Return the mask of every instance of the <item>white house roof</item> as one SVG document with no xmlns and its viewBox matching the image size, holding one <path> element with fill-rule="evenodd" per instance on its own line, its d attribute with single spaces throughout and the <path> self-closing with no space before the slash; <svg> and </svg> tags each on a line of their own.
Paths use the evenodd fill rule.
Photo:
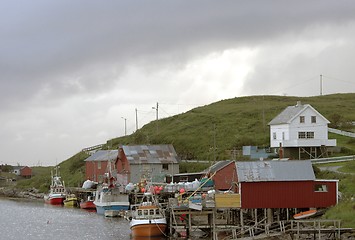
<svg viewBox="0 0 355 240">
<path fill-rule="evenodd" d="M 256 161 L 240 162 L 236 162 L 237 174 L 239 182 L 252 182 L 285 181 L 310 181 L 315 180 L 315 176 L 313 170 L 311 161 L 305 160 L 289 160 L 285 161 Z"/>
<path fill-rule="evenodd" d="M 83 161 L 112 161 L 117 159 L 118 155 L 118 150 L 99 150 L 92 155 Z"/>
<path fill-rule="evenodd" d="M 312 109 L 315 113 L 321 117 L 327 122 L 329 123 L 329 121 L 316 110 L 310 105 L 308 104 L 301 104 L 299 101 L 297 104 L 293 106 L 289 106 L 285 109 L 278 115 L 267 124 L 270 125 L 287 124 L 289 123 L 296 117 L 300 115 L 308 108 Z"/>
</svg>

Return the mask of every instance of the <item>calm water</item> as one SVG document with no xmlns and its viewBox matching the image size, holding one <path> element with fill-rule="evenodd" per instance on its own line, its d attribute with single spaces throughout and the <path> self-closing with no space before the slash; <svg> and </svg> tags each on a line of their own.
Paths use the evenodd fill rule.
<svg viewBox="0 0 355 240">
<path fill-rule="evenodd" d="M 130 235 L 129 222 L 121 218 L 106 218 L 102 215 L 98 215 L 94 212 L 90 212 L 80 209 L 68 208 L 60 206 L 54 206 L 46 204 L 40 201 L 28 201 L 4 199 L 0 198 L 0 240 L 40 240 L 44 239 L 49 240 L 60 240 L 73 239 L 88 240 L 93 239 L 114 240 L 126 240 L 130 239 Z"/>
</svg>

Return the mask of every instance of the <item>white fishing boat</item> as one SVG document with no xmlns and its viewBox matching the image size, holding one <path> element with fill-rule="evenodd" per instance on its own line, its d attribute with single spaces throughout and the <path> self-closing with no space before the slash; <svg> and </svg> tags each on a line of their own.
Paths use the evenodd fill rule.
<svg viewBox="0 0 355 240">
<path fill-rule="evenodd" d="M 130 228 L 132 233 L 132 237 L 154 237 L 165 236 L 165 232 L 167 228 L 167 221 L 163 210 L 158 203 L 154 200 L 152 195 L 148 192 L 149 193 L 145 193 L 145 200 L 140 204 L 132 206 L 131 215 Z"/>
</svg>

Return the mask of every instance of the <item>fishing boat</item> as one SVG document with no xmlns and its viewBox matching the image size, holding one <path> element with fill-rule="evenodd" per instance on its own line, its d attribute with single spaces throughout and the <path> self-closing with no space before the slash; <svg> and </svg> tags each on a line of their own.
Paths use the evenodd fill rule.
<svg viewBox="0 0 355 240">
<path fill-rule="evenodd" d="M 297 220 L 300 219 L 302 219 L 313 216 L 314 215 L 317 213 L 317 210 L 313 209 L 310 210 L 302 212 L 299 213 L 294 215 L 293 218 Z"/>
<path fill-rule="evenodd" d="M 69 194 L 71 195 L 67 195 L 64 201 L 63 200 L 64 206 L 69 207 L 77 207 L 78 205 L 78 201 L 77 197 L 73 194 Z"/>
<path fill-rule="evenodd" d="M 128 194 L 121 193 L 119 189 L 114 187 L 106 186 L 108 185 L 104 184 L 102 186 L 97 189 L 94 204 L 96 208 L 97 213 L 103 215 L 104 215 L 106 210 L 114 210 L 118 211 L 123 210 L 129 210 L 130 203 L 129 202 L 129 198 Z"/>
<path fill-rule="evenodd" d="M 81 200 L 80 204 L 80 208 L 83 209 L 91 210 L 95 209 L 96 211 L 96 207 L 94 203 L 94 199 L 93 195 L 88 195 L 83 199 Z"/>
<path fill-rule="evenodd" d="M 159 205 L 152 197 L 151 193 L 148 192 L 144 194 L 147 200 L 144 201 L 140 204 L 132 206 L 131 213 L 130 227 L 132 235 L 132 237 L 156 237 L 165 236 L 165 232 L 167 228 L 167 221 L 162 208 Z"/>
<path fill-rule="evenodd" d="M 130 203 L 128 194 L 125 194 L 123 190 L 123 183 L 117 182 L 117 171 L 115 171 L 115 161 L 110 161 L 107 166 L 106 173 L 104 174 L 103 183 L 97 187 L 94 204 L 95 204 L 97 213 L 103 215 L 104 215 L 106 210 L 113 210 L 118 211 L 129 210 Z"/>
<path fill-rule="evenodd" d="M 53 170 L 51 173 L 51 182 L 49 194 L 45 195 L 44 197 L 45 203 L 51 204 L 54 205 L 61 205 L 66 197 L 66 191 L 65 187 L 64 182 L 62 184 L 61 178 L 58 174 L 58 167 L 60 166 L 57 166 L 55 175 L 53 175 Z"/>
</svg>

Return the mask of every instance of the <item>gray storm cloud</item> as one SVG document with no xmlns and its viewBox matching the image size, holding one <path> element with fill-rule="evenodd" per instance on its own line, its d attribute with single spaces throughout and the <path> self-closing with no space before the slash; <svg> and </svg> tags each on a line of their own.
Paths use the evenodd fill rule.
<svg viewBox="0 0 355 240">
<path fill-rule="evenodd" d="M 0 109 L 2 129 L 0 133 L 17 142 L 9 142 L 0 149 L 5 152 L 37 134 L 65 148 L 65 141 L 55 142 L 53 136 L 71 137 L 76 143 L 71 152 L 95 141 L 85 141 L 84 137 L 93 139 L 95 134 L 99 136 L 96 141 L 104 141 L 113 130 L 118 134 L 110 118 L 103 120 L 103 115 L 114 116 L 119 118 L 139 104 L 161 101 L 205 104 L 232 96 L 233 92 L 227 94 L 227 87 L 237 87 L 234 95 L 274 94 L 313 95 L 317 93 L 317 77 L 322 73 L 344 80 L 340 83 L 329 79 L 329 94 L 332 84 L 339 86 L 338 92 L 354 90 L 351 60 L 354 56 L 355 3 L 348 1 L 333 1 L 329 0 L 315 1 L 160 1 L 112 1 L 4 1 L 0 10 Z M 220 71 L 229 71 L 213 75 L 196 68 L 201 74 L 188 71 L 188 65 L 213 54 L 220 55 L 225 51 L 235 49 L 242 50 L 247 49 L 256 53 L 246 63 L 250 70 L 244 79 L 233 79 L 233 67 Z M 76 126 L 82 125 L 79 121 L 86 121 L 79 113 L 93 120 L 77 133 L 67 121 L 73 117 Z M 291 87 L 310 79 L 314 79 L 308 91 Z M 50 153 L 39 156 L 33 153 L 32 162 L 37 162 L 36 158 L 47 159 Z M 7 153 L 7 159 L 18 159 L 23 157 Z M 103 121 L 107 121 L 108 129 L 100 129 Z M 220 90 L 219 94 L 213 93 L 214 83 Z M 57 128 L 48 130 L 54 121 Z M 90 128 L 94 135 L 87 135 Z M 45 143 L 38 140 L 37 146 Z M 243 82 L 238 85 L 232 83 L 238 81 Z M 37 121 L 33 114 L 40 117 Z M 22 121 L 13 121 L 21 117 Z M 49 145 L 48 149 L 57 149 Z M 117 103 L 117 108 L 110 106 Z M 147 103 L 147 109 L 152 107 Z"/>
</svg>

